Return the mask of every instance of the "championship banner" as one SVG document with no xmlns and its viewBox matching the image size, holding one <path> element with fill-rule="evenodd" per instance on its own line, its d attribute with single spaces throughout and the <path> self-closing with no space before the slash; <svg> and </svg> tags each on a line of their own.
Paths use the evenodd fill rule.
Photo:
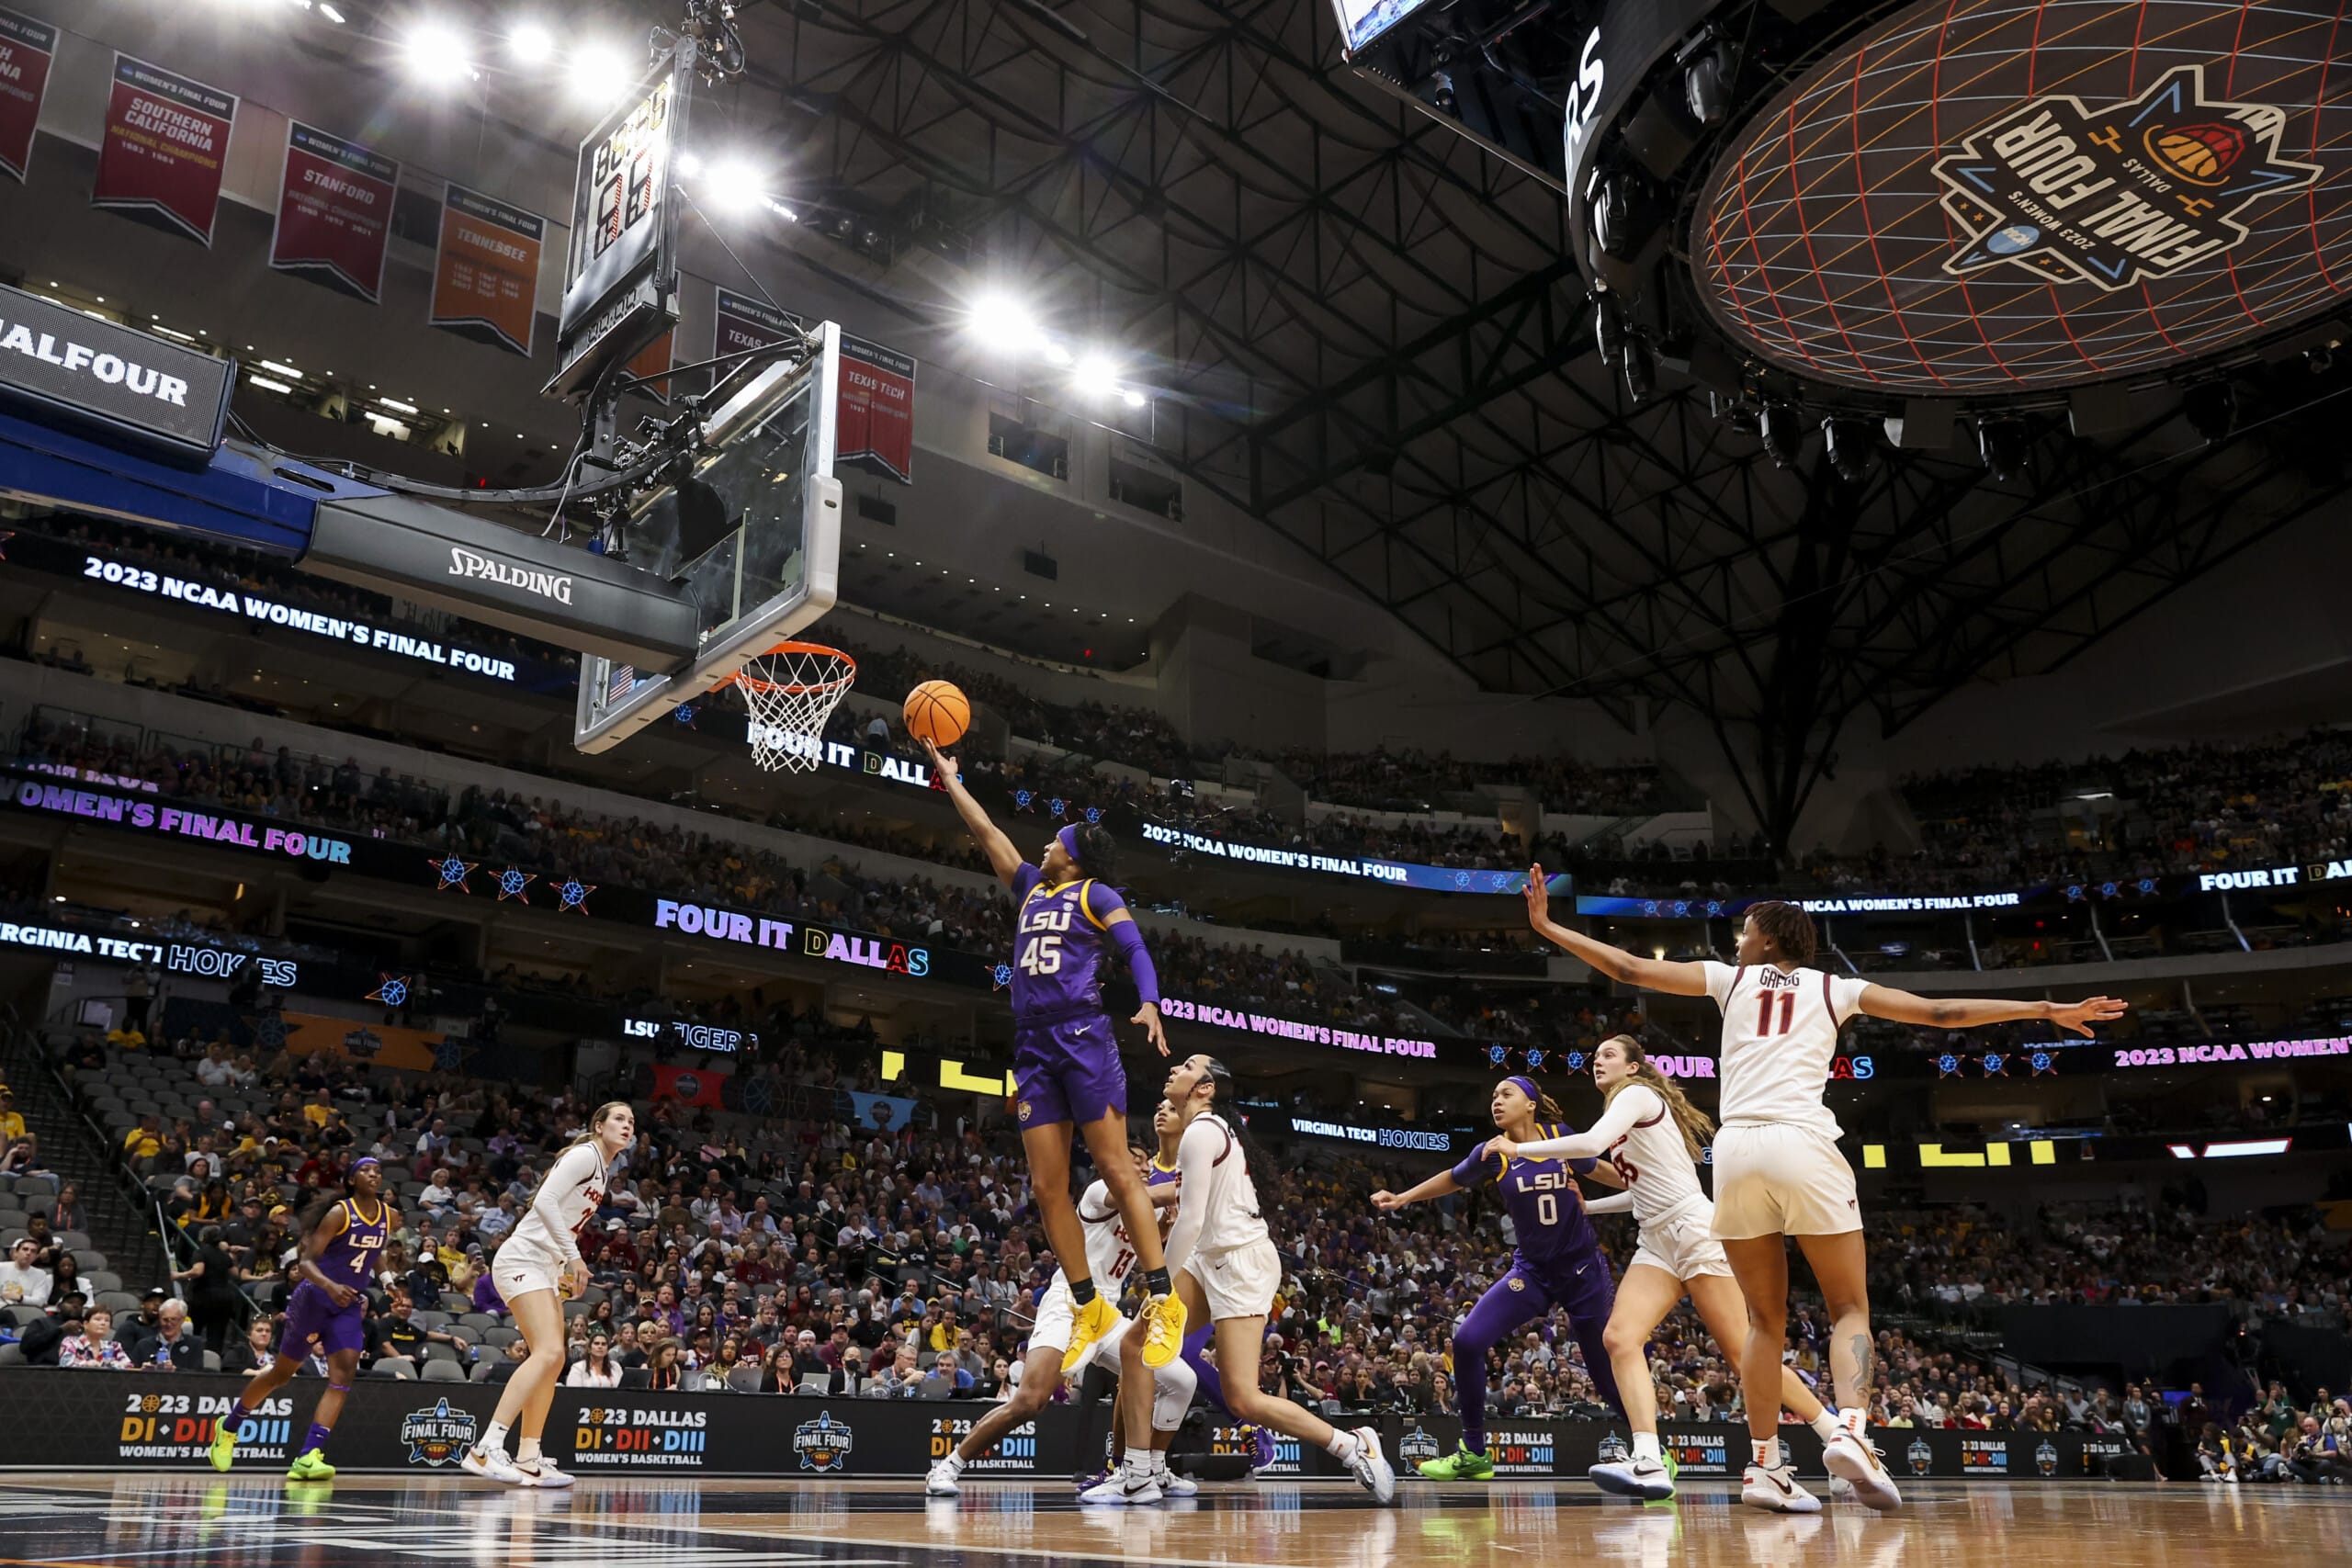
<svg viewBox="0 0 2352 1568">
<path fill-rule="evenodd" d="M 858 461 L 904 483 L 910 483 L 913 440 L 912 409 L 916 360 L 899 352 L 844 333 L 840 340 L 842 367 L 837 403 L 837 461 Z"/>
<path fill-rule="evenodd" d="M 32 144 L 56 49 L 57 32 L 52 26 L 0 7 L 0 170 L 21 183 L 27 178 Z"/>
<path fill-rule="evenodd" d="M 633 357 L 625 367 L 626 374 L 641 378 L 644 383 L 631 389 L 636 395 L 645 397 L 667 406 L 672 401 L 672 383 L 667 378 L 673 366 L 675 332 L 673 327 Z"/>
<path fill-rule="evenodd" d="M 94 208 L 118 211 L 210 245 L 222 184 L 224 162 L 239 103 L 238 96 L 118 52 L 92 198 Z"/>
<path fill-rule="evenodd" d="M 357 144 L 298 121 L 290 121 L 269 265 L 273 269 L 304 276 L 372 304 L 379 303 L 391 213 L 401 165 Z"/>
<path fill-rule="evenodd" d="M 544 218 L 452 183 L 447 188 L 436 253 L 429 324 L 529 357 L 535 339 L 537 290 L 545 233 Z"/>
<path fill-rule="evenodd" d="M 739 295 L 722 288 L 716 290 L 713 358 L 748 353 L 798 340 L 805 325 L 800 317 L 761 300 Z M 710 378 L 714 387 L 743 368 L 740 363 L 713 367 Z"/>
</svg>

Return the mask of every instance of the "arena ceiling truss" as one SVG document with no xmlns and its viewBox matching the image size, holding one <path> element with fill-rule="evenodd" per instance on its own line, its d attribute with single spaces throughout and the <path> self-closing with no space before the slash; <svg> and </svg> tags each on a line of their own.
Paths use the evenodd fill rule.
<svg viewBox="0 0 2352 1568">
<path fill-rule="evenodd" d="M 952 231 L 971 275 L 1018 282 L 1064 325 L 1150 357 L 1137 375 L 1160 389 L 1152 437 L 1172 464 L 1341 575 L 1491 691 L 1591 697 L 1632 723 L 1640 705 L 1681 705 L 1713 724 L 1766 831 L 1783 837 L 1854 716 L 1896 730 L 1971 679 L 2051 670 L 2150 603 L 2315 505 L 2343 482 L 2333 441 L 2301 438 L 2312 416 L 2285 412 L 2341 381 L 2296 363 L 2239 411 L 2240 435 L 2207 444 L 2165 402 L 2103 438 L 2076 439 L 2059 420 L 2027 426 L 2030 463 L 2015 479 L 1994 480 L 1963 426 L 1949 452 L 1883 451 L 1859 485 L 1839 478 L 1817 438 L 1786 470 L 1668 369 L 1643 400 L 1600 365 L 1557 193 L 1344 70 L 1322 0 L 767 0 L 744 15 L 752 68 L 740 116 L 769 113 L 797 170 L 823 173 L 831 197 L 910 232 Z M 903 310 L 944 309 L 941 290 L 910 306 L 914 277 L 845 266 L 837 274 Z"/>
</svg>

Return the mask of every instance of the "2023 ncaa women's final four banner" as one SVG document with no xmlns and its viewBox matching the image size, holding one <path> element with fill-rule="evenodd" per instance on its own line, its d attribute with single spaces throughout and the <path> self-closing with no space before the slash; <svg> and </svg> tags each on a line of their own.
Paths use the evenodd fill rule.
<svg viewBox="0 0 2352 1568">
<path fill-rule="evenodd" d="M 57 29 L 46 23 L 0 6 L 0 171 L 22 183 L 27 177 L 31 150 L 57 45 Z"/>
<path fill-rule="evenodd" d="M 118 51 L 92 199 L 94 207 L 117 211 L 211 245 L 225 164 L 239 102 L 238 96 Z"/>
</svg>

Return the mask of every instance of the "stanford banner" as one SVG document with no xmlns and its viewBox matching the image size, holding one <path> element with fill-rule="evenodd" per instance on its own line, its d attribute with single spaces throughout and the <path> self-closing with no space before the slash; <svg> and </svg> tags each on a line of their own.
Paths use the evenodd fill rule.
<svg viewBox="0 0 2352 1568">
<path fill-rule="evenodd" d="M 56 48 L 57 33 L 50 25 L 0 7 L 0 171 L 22 183 L 26 178 L 34 137 Z"/>
<path fill-rule="evenodd" d="M 382 274 L 400 165 L 357 144 L 298 121 L 290 121 L 269 265 L 274 269 L 303 276 L 373 304 L 379 302 Z"/>
<path fill-rule="evenodd" d="M 451 183 L 447 187 L 439 235 L 429 323 L 528 357 L 534 343 L 537 291 L 546 223 L 542 217 Z"/>
<path fill-rule="evenodd" d="M 842 370 L 837 403 L 837 461 L 854 461 L 910 484 L 912 446 L 912 400 L 917 361 L 899 352 L 844 333 L 841 340 Z"/>
<path fill-rule="evenodd" d="M 118 211 L 210 245 L 222 181 L 224 162 L 239 103 L 238 96 L 118 52 L 92 199 L 97 209 Z"/>
</svg>

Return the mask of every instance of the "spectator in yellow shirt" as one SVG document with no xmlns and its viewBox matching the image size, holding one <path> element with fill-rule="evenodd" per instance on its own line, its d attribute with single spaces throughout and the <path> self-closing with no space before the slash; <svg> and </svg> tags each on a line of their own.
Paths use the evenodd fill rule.
<svg viewBox="0 0 2352 1568">
<path fill-rule="evenodd" d="M 5 1085 L 0 1085 L 0 1145 L 10 1145 L 26 1134 L 27 1127 L 25 1120 L 16 1108 L 12 1090 Z"/>
<path fill-rule="evenodd" d="M 323 1087 L 317 1090 L 311 1101 L 302 1107 L 302 1116 L 313 1127 L 323 1130 L 336 1113 L 330 1090 Z"/>
<path fill-rule="evenodd" d="M 139 1124 L 125 1134 L 122 1146 L 125 1155 L 133 1161 L 143 1161 L 154 1158 L 162 1149 L 162 1132 L 159 1118 L 153 1112 L 141 1116 Z"/>
</svg>

